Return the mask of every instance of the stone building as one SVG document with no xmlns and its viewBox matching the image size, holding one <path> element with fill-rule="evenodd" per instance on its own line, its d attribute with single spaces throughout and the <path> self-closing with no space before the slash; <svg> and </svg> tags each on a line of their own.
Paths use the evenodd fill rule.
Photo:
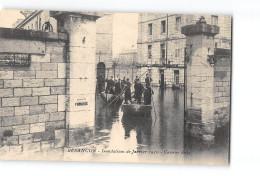
<svg viewBox="0 0 260 176">
<path fill-rule="evenodd" d="M 139 15 L 138 34 L 138 40 L 137 45 L 138 51 L 138 60 L 141 64 L 141 72 L 144 72 L 148 70 L 153 78 L 155 85 L 163 85 L 170 86 L 174 85 L 178 86 L 184 84 L 184 61 L 185 45 L 186 39 L 185 35 L 181 34 L 181 27 L 187 25 L 191 24 L 195 24 L 201 15 L 166 14 L 143 13 Z M 215 48 L 223 48 L 230 49 L 231 37 L 231 17 L 222 15 L 204 15 L 207 22 L 213 25 L 216 25 L 220 27 L 220 31 L 218 35 L 215 36 Z"/>
<path fill-rule="evenodd" d="M 108 13 L 104 13 L 102 17 L 101 18 L 97 20 L 96 25 L 97 25 L 96 30 L 96 65 L 100 62 L 104 62 L 106 65 L 108 75 L 110 73 L 114 73 L 112 72 L 113 68 L 112 67 L 113 63 L 112 58 L 113 28 L 113 14 Z M 43 24 L 49 21 L 52 27 L 51 31 L 53 32 L 57 32 L 57 23 L 56 19 L 50 16 L 50 11 L 48 10 L 23 10 L 19 13 L 22 13 L 25 17 L 25 19 L 21 19 L 17 20 L 13 25 L 15 29 L 16 28 L 28 30 L 33 30 L 40 31 L 44 30 L 43 28 Z"/>
<path fill-rule="evenodd" d="M 97 20 L 97 24 L 96 47 L 96 63 L 97 65 L 100 61 L 101 62 L 105 63 L 106 67 L 106 76 L 113 74 L 113 29 L 113 14 L 105 14 L 104 16 Z"/>
<path fill-rule="evenodd" d="M 95 117 L 95 88 L 96 77 L 95 73 L 96 47 L 96 20 L 103 14 L 93 13 L 51 11 L 50 16 L 54 17 L 57 21 L 57 32 L 31 31 L 22 29 L 0 28 L 0 78 L 0 159 L 42 159 L 59 160 L 63 159 L 63 155 L 66 151 L 64 147 L 82 146 L 93 142 L 93 138 Z"/>
<path fill-rule="evenodd" d="M 56 20 L 52 17 L 50 17 L 50 11 L 46 10 L 34 10 L 36 11 L 32 11 L 25 14 L 25 19 L 15 26 L 15 28 L 25 29 L 30 30 L 42 30 L 43 25 L 44 23 L 49 21 L 51 24 L 53 29 L 52 30 L 53 32 L 57 32 L 57 24 Z M 24 11 L 19 12 L 23 14 Z"/>
</svg>

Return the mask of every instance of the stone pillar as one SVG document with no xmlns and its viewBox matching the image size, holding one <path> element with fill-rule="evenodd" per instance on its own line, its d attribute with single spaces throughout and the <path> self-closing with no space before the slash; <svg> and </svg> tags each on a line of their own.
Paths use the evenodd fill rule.
<svg viewBox="0 0 260 176">
<path fill-rule="evenodd" d="M 214 136 L 215 124 L 213 119 L 214 115 L 214 67 L 212 67 L 208 61 L 208 55 L 214 55 L 214 36 L 219 33 L 219 27 L 214 25 L 207 24 L 204 17 L 201 17 L 199 21 L 195 24 L 182 27 L 182 34 L 186 35 L 186 77 L 186 96 L 185 127 L 186 132 L 191 136 L 200 137 L 204 140 L 209 141 L 214 141 Z"/>
<path fill-rule="evenodd" d="M 67 146 L 79 146 L 94 142 L 93 141 L 93 137 L 95 114 L 95 100 L 96 72 L 95 68 L 96 48 L 96 20 L 100 17 L 95 13 L 57 12 L 51 12 L 51 16 L 57 19 L 58 28 L 58 32 L 66 32 L 69 37 L 69 41 L 67 49 L 67 57 L 66 76 L 67 80 L 66 95 L 66 125 L 68 132 Z"/>
</svg>

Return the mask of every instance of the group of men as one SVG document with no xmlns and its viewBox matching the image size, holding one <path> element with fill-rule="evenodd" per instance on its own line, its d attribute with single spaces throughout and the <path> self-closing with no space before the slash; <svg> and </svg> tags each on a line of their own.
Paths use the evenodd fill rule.
<svg viewBox="0 0 260 176">
<path fill-rule="evenodd" d="M 138 77 L 137 75 L 136 77 L 134 86 L 135 92 L 135 93 L 134 97 L 137 103 L 140 104 L 141 104 L 142 94 L 144 94 L 144 104 L 146 105 L 150 105 L 151 103 L 151 97 L 153 93 L 152 89 L 151 88 L 152 77 L 151 79 L 148 74 L 146 74 L 145 83 L 145 87 L 143 86 Z"/>
<path fill-rule="evenodd" d="M 101 93 L 104 88 L 105 82 L 107 82 L 107 85 L 105 91 L 106 93 L 111 94 L 118 95 L 124 92 L 125 94 L 125 103 L 127 104 L 132 103 L 131 82 L 130 84 L 129 78 L 125 78 L 125 76 L 122 81 L 119 77 L 117 80 L 113 80 L 113 76 L 110 77 L 110 79 L 106 79 L 106 81 L 102 75 L 99 75 L 97 79 L 97 85 L 99 92 L 100 90 Z M 136 76 L 136 78 L 134 82 L 134 88 L 135 90 L 134 95 L 133 97 L 138 104 L 141 104 L 142 95 L 144 94 L 144 104 L 146 105 L 151 104 L 151 97 L 153 93 L 151 86 L 152 79 L 150 78 L 148 74 L 146 74 L 145 83 L 145 88 L 140 81 L 138 76 Z"/>
</svg>

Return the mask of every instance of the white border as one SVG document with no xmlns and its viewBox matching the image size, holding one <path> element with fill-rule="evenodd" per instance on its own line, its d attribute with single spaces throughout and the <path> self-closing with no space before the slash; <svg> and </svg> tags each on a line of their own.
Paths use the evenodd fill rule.
<svg viewBox="0 0 260 176">
<path fill-rule="evenodd" d="M 259 143 L 260 125 L 260 106 L 259 108 L 260 88 L 260 58 L 258 54 L 260 50 L 260 37 L 259 33 L 260 25 L 260 1 L 256 0 L 213 0 L 180 0 L 176 1 L 172 0 L 93 0 L 44 0 L 40 1 L 32 0 L 0 0 L 0 8 L 27 9 L 77 10 L 78 11 L 105 11 L 128 12 L 194 13 L 233 14 L 233 69 L 232 92 L 232 111 L 231 162 L 230 167 L 208 166 L 167 165 L 149 164 L 124 164 L 102 163 L 55 162 L 42 162 L 20 161 L 0 161 L 0 172 L 1 176 L 18 175 L 35 175 L 39 176 L 54 175 L 122 175 L 126 176 L 141 175 L 185 175 L 199 176 L 206 175 L 214 176 L 225 175 L 259 175 L 260 171 L 259 167 L 260 161 Z"/>
</svg>

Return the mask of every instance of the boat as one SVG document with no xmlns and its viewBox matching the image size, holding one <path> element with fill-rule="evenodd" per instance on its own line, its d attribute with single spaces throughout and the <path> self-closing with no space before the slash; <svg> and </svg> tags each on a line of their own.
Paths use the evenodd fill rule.
<svg viewBox="0 0 260 176">
<path fill-rule="evenodd" d="M 115 94 L 107 94 L 104 92 L 100 92 L 102 93 L 98 93 L 98 98 L 102 104 L 106 106 L 111 103 L 111 105 L 116 105 L 120 104 L 121 105 L 123 101 L 122 100 L 122 96 L 118 96 Z"/>
<path fill-rule="evenodd" d="M 124 104 L 126 103 L 122 104 L 122 108 L 124 116 L 136 118 L 149 118 L 151 117 L 151 113 L 152 107 L 151 105 L 144 105 L 143 103 L 141 104 L 134 103 L 132 104 Z"/>
<path fill-rule="evenodd" d="M 114 94 L 107 94 L 104 92 L 99 92 L 101 93 L 96 93 L 96 113 L 98 114 L 102 113 L 102 111 L 106 109 L 109 110 L 115 111 L 119 110 L 120 106 L 122 105 L 123 99 L 121 96 L 118 96 Z"/>
</svg>

